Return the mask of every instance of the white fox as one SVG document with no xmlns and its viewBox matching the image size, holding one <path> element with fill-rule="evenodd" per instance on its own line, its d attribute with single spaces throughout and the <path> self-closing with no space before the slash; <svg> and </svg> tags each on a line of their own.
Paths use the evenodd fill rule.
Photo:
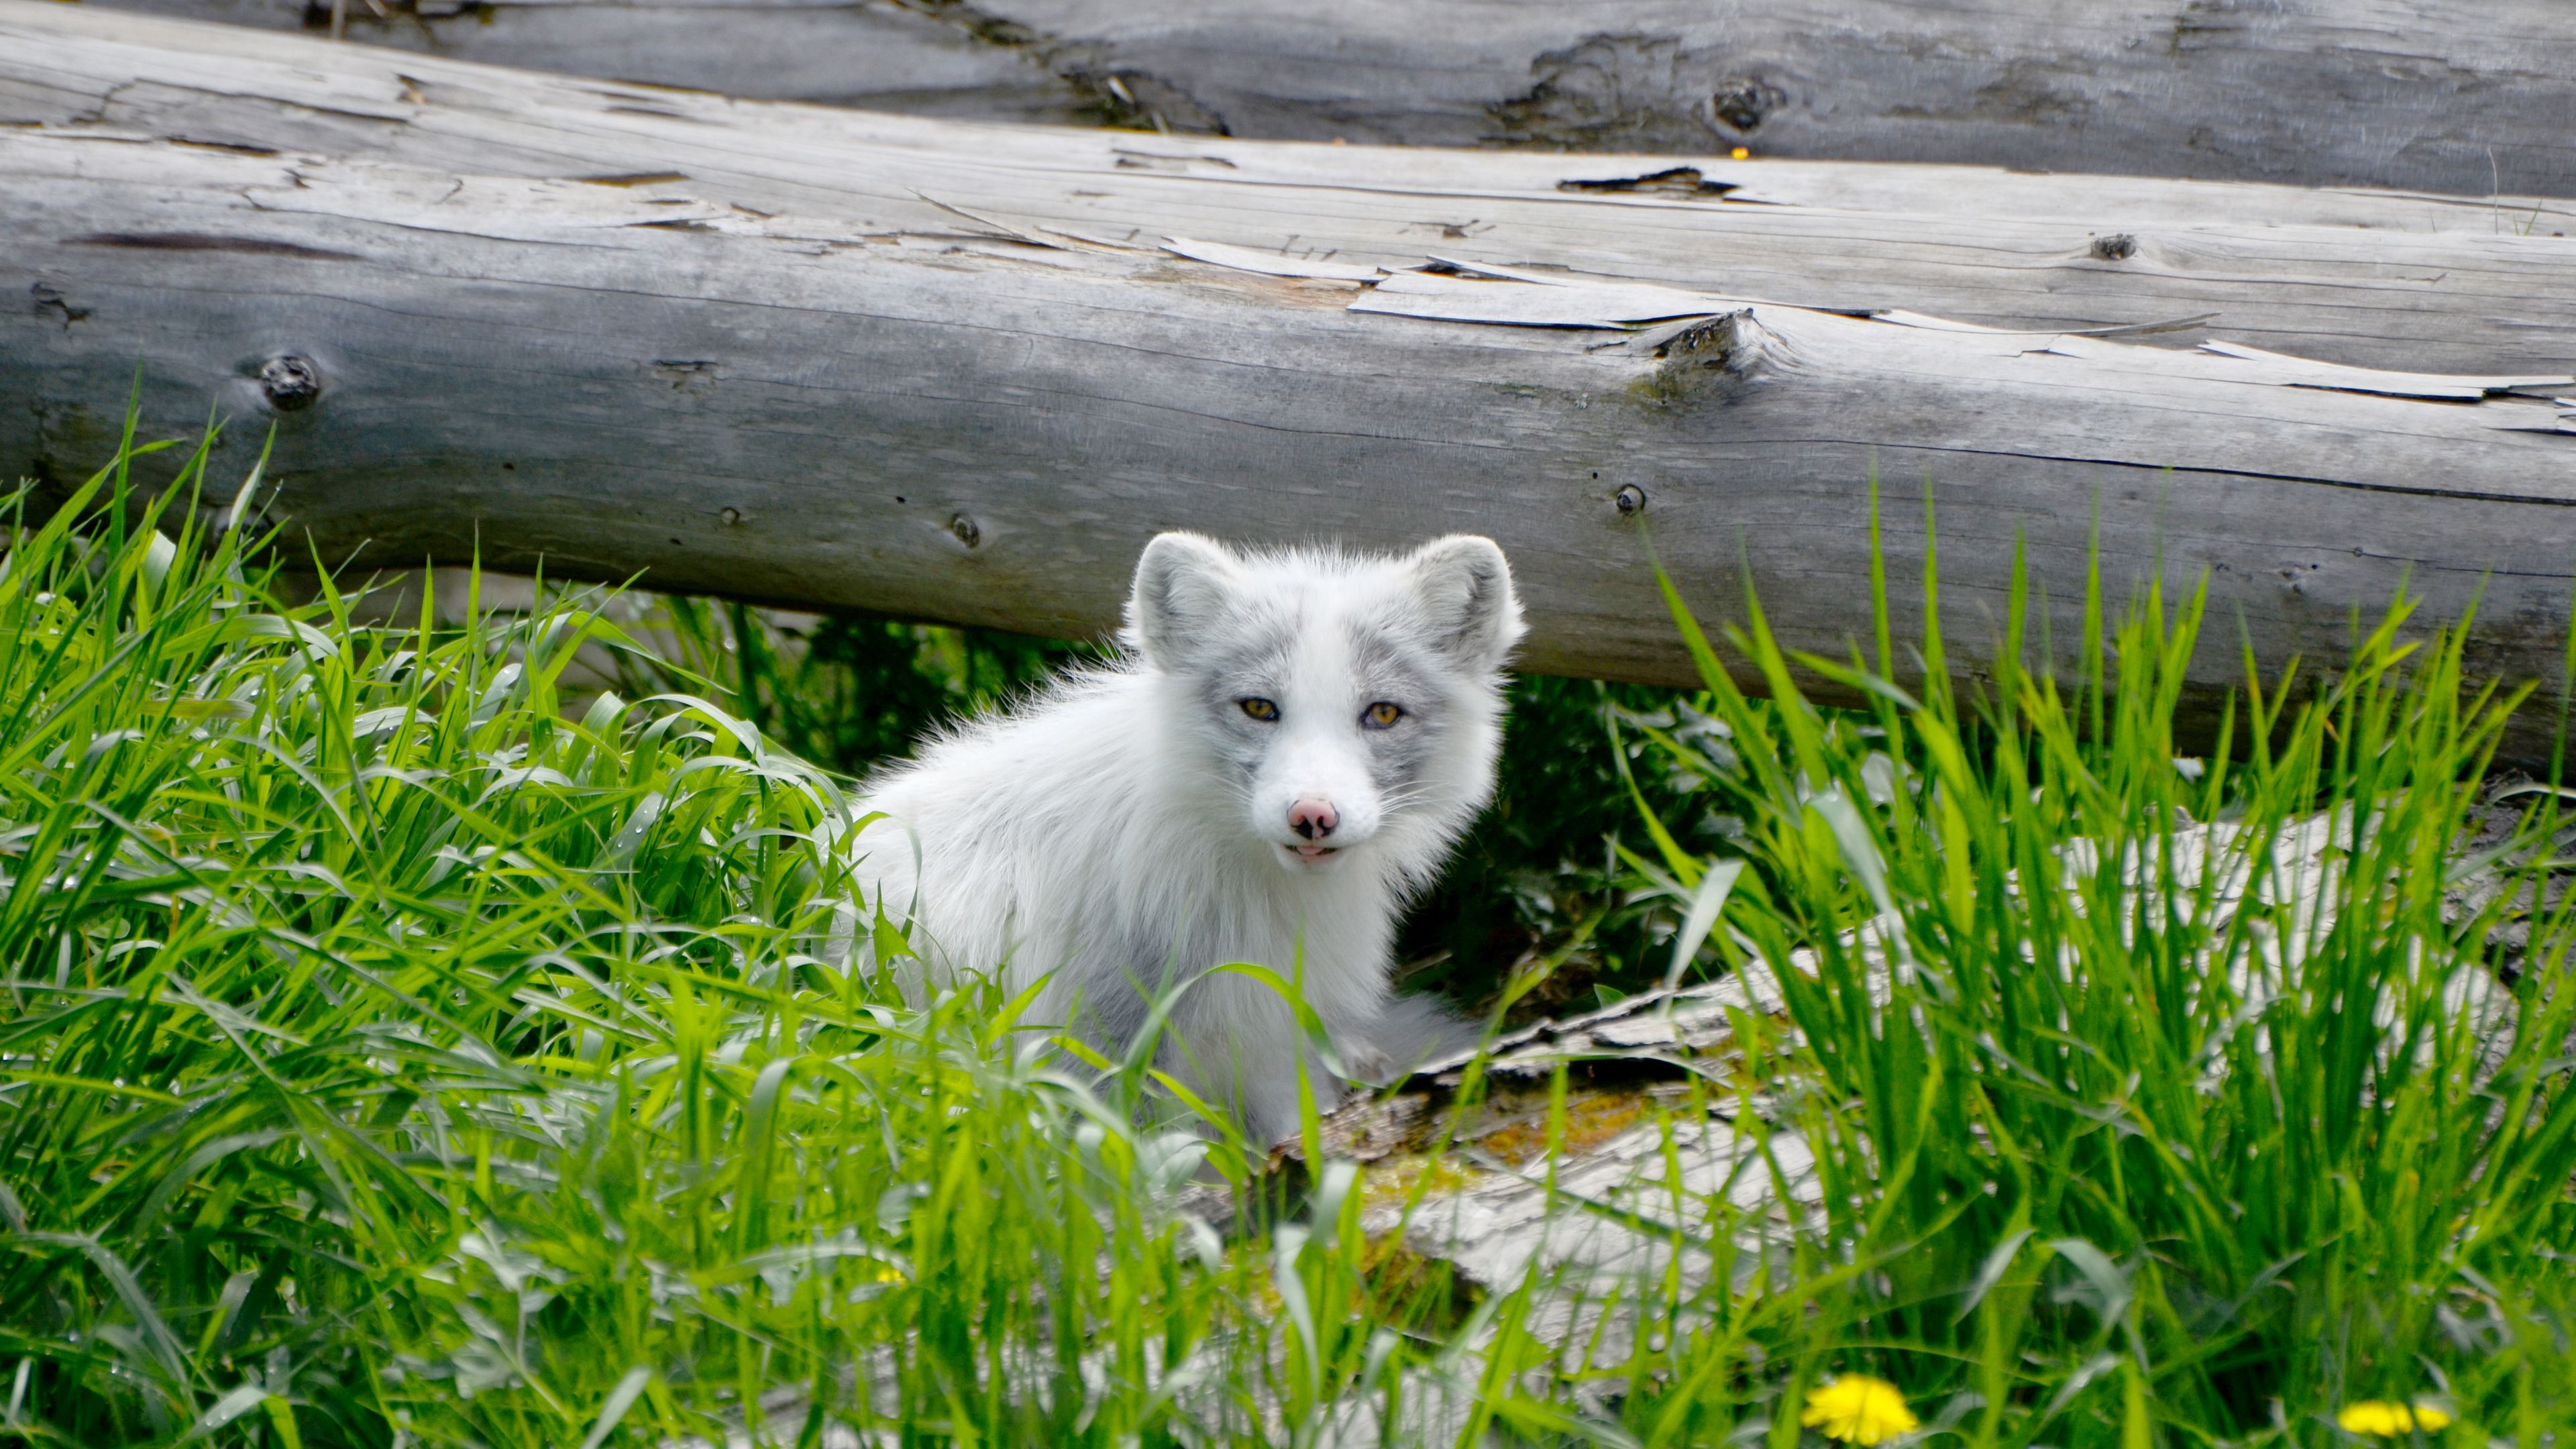
<svg viewBox="0 0 2576 1449">
<path fill-rule="evenodd" d="M 1186 982 L 1162 1034 L 1161 1064 L 1210 1100 L 1229 1107 L 1258 1146 L 1294 1133 L 1300 1120 L 1299 1065 L 1307 1045 L 1286 1002 L 1253 978 L 1209 969 L 1249 961 L 1294 977 L 1351 1073 L 1375 1081 L 1473 1037 L 1461 1022 L 1389 989 L 1390 950 L 1397 911 L 1434 876 L 1492 790 L 1504 707 L 1501 669 L 1523 626 L 1505 555 L 1485 537 L 1447 536 L 1398 559 L 1311 550 L 1240 554 L 1197 534 L 1156 536 L 1138 561 L 1119 661 L 1072 674 L 1017 712 L 968 725 L 867 784 L 864 806 L 887 817 L 864 830 L 854 871 L 863 909 L 906 924 L 912 946 L 933 969 L 996 971 L 1013 992 L 1046 977 L 1030 1019 L 1065 1026 L 1114 1058 L 1143 1030 L 1156 997 Z M 1319 1110 L 1331 1107 L 1343 1086 L 1306 1058 Z"/>
</svg>

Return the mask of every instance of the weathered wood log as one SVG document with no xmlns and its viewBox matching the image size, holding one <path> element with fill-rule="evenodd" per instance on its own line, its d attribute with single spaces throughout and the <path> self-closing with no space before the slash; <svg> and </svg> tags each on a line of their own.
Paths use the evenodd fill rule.
<svg viewBox="0 0 2576 1449">
<path fill-rule="evenodd" d="M 1986 325 L 2047 331 L 2203 317 L 2240 342 L 2363 366 L 2576 371 L 2576 289 L 2566 267 L 2576 202 L 2017 174 L 1997 169 L 1729 161 L 1677 156 L 1595 158 L 1288 144 L 1172 142 L 1114 133 L 970 125 L 619 87 L 181 22 L 9 0 L 0 4 L 0 120 L 122 131 L 195 144 L 298 150 L 478 175 L 590 179 L 680 202 L 833 218 L 880 232 L 966 230 L 1006 236 L 1014 224 L 1150 247 L 1167 234 L 1403 267 L 1431 253 L 1474 263 L 1554 262 L 1590 272 L 1840 310 L 1908 309 Z"/>
<path fill-rule="evenodd" d="M 1603 190 L 1624 168 L 1550 158 L 1240 143 L 1157 145 L 1107 134 L 952 125 L 602 86 L 207 26 L 0 0 L 0 115 L 0 194 L 19 226 L 0 283 L 27 300 L 0 320 L 0 465 L 65 479 L 103 457 L 139 354 L 149 427 L 175 433 L 225 411 L 238 471 L 273 423 L 275 508 L 330 556 L 400 565 L 469 555 L 514 567 L 1073 634 L 1109 624 L 1137 547 L 1158 528 L 1391 545 L 1452 528 L 1490 532 L 1512 552 L 1535 622 L 1526 658 L 1537 669 L 1676 682 L 1690 672 L 1655 592 L 1647 544 L 1711 613 L 1734 609 L 1748 576 L 1791 643 L 1838 653 L 1867 623 L 1869 479 L 1937 500 L 1954 642 L 1973 669 L 2019 537 L 2058 608 L 2077 598 L 2096 518 L 2111 584 L 2210 576 L 2220 624 L 2200 685 L 2234 683 L 2238 621 L 2262 663 L 2337 655 L 2353 610 L 2374 614 L 2407 581 L 2443 619 L 2480 600 L 2479 662 L 2502 678 L 2553 677 L 2576 563 L 2576 446 L 2560 381 L 2576 371 L 2576 242 L 2491 232 L 2485 205 L 2241 186 L 1990 177 L 2003 214 L 1981 217 L 1912 171 L 1781 163 Z M 2381 373 L 2063 334 L 2213 310 L 2223 346 L 2310 352 Z M 1925 313 L 2026 329 L 1960 331 Z M 1766 205 L 1716 199 L 1737 178 Z M 1851 209 L 1916 194 L 1914 211 Z"/>
<path fill-rule="evenodd" d="M 327 32 L 338 14 L 349 37 L 447 56 L 764 97 L 850 104 L 961 118 L 1106 123 L 1248 137 L 1613 150 L 1753 150 L 1785 157 L 1973 164 L 2300 183 L 2393 186 L 2481 196 L 2503 190 L 2576 197 L 2576 34 L 2556 0 L 2147 0 L 2121 5 L 2027 7 L 1916 0 L 1776 0 L 1754 7 L 1625 0 L 1540 6 L 1480 0 L 1320 0 L 1284 7 L 1271 0 L 925 0 L 474 0 L 112 0 L 164 13 Z"/>
</svg>

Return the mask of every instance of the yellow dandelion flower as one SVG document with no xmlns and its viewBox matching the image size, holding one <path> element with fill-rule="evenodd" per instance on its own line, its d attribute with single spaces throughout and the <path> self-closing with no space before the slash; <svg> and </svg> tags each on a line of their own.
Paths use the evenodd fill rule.
<svg viewBox="0 0 2576 1449">
<path fill-rule="evenodd" d="M 1914 1431 L 1920 1425 L 1895 1385 L 1868 1375 L 1844 1374 L 1808 1392 L 1800 1423 L 1818 1429 L 1830 1438 L 1863 1446 L 1875 1446 L 1888 1439 Z"/>
<path fill-rule="evenodd" d="M 2416 1430 L 2438 1431 L 2452 1422 L 2450 1414 L 2437 1407 L 2420 1402 L 2412 1404 L 2375 1400 L 2361 1400 L 2345 1406 L 2337 1416 L 2337 1424 L 2349 1433 L 2387 1438 L 2403 1437 Z"/>
</svg>

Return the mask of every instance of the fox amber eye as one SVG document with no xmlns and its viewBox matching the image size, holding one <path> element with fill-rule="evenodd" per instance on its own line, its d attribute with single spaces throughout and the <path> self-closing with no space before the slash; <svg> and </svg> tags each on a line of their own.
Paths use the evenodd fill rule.
<svg viewBox="0 0 2576 1449">
<path fill-rule="evenodd" d="M 1380 700 L 1370 705 L 1363 713 L 1362 722 L 1365 728 L 1381 730 L 1391 728 L 1404 714 L 1402 708 L 1394 703 Z"/>
<path fill-rule="evenodd" d="M 1248 697 L 1239 701 L 1240 708 L 1253 719 L 1266 722 L 1275 721 L 1279 714 L 1278 706 L 1271 700 L 1259 697 Z"/>
</svg>

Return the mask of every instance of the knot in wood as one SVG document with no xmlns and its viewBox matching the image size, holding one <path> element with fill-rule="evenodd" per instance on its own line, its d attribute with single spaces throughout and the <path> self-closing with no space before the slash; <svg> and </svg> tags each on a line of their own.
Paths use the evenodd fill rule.
<svg viewBox="0 0 2576 1449">
<path fill-rule="evenodd" d="M 1630 484 L 1619 488 L 1613 498 L 1614 505 L 1621 516 L 1632 517 L 1642 513 L 1647 505 L 1646 495 L 1637 486 Z"/>
<path fill-rule="evenodd" d="M 1774 352 L 1776 339 L 1756 321 L 1751 307 L 1694 321 L 1663 333 L 1651 352 L 1662 364 L 1630 385 L 1630 398 L 1653 407 L 1666 408 L 1692 403 L 1723 402 L 1736 397 Z"/>
<path fill-rule="evenodd" d="M 970 516 L 961 513 L 951 517 L 950 530 L 966 548 L 972 549 L 980 545 L 980 527 Z"/>
<path fill-rule="evenodd" d="M 1720 81 L 1712 96 L 1710 103 L 1711 113 L 1721 124 L 1738 133 L 1750 133 L 1758 129 L 1766 117 L 1783 103 L 1785 97 L 1777 88 L 1755 79 L 1744 77 L 1734 77 Z"/>
<path fill-rule="evenodd" d="M 310 359 L 290 354 L 271 358 L 260 368 L 259 379 L 263 394 L 270 407 L 281 412 L 299 411 L 312 405 L 322 392 L 318 367 Z"/>
<path fill-rule="evenodd" d="M 1713 369 L 1734 365 L 1743 342 L 1738 330 L 1752 321 L 1750 309 L 1739 310 L 1706 318 L 1674 332 L 1653 349 L 1655 356 L 1669 360 L 1690 359 Z"/>
<path fill-rule="evenodd" d="M 2138 245 L 2135 235 L 2122 233 L 2093 236 L 2088 253 L 2095 259 L 2107 261 L 2116 261 L 2128 259 L 2136 253 Z"/>
</svg>

